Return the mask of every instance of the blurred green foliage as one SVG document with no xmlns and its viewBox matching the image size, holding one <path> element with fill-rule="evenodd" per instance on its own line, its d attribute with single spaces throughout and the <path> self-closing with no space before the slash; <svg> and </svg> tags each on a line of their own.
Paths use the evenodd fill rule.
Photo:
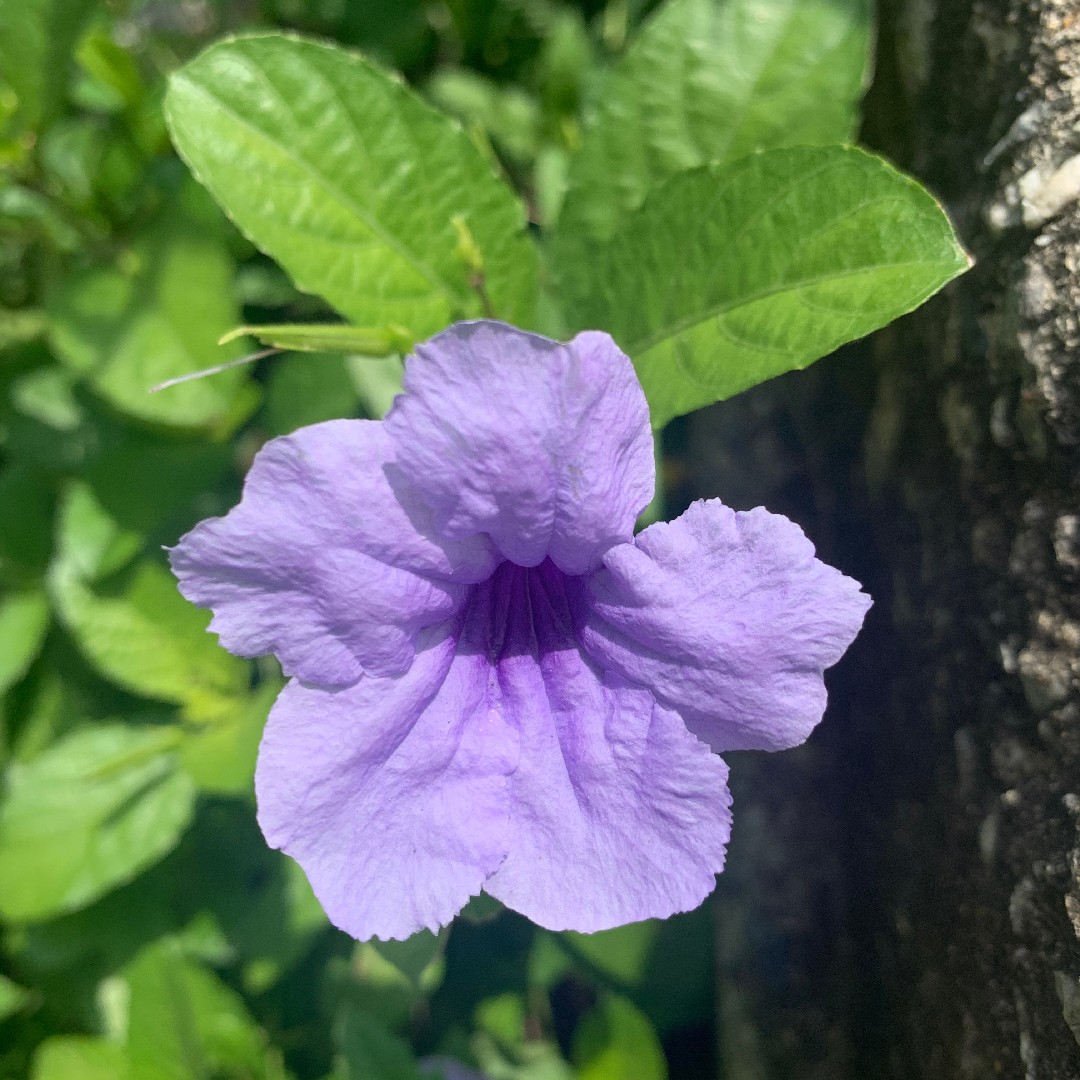
<svg viewBox="0 0 1080 1080">
<path fill-rule="evenodd" d="M 416 339 L 491 306 L 519 323 L 557 332 L 605 307 L 591 274 L 593 250 L 613 237 L 665 233 L 648 190 L 661 183 L 711 184 L 710 166 L 754 149 L 843 141 L 853 133 L 870 54 L 869 0 L 670 0 L 653 20 L 648 0 L 0 0 L 0 1077 L 41 1080 L 414 1080 L 427 1057 L 465 1062 L 494 1080 L 665 1080 L 671 1058 L 691 1080 L 714 1072 L 709 909 L 589 936 L 544 932 L 481 896 L 447 932 L 358 945 L 328 925 L 299 867 L 265 845 L 255 823 L 252 778 L 260 731 L 282 680 L 274 661 L 239 662 L 206 633 L 208 617 L 179 597 L 161 551 L 197 521 L 232 506 L 253 455 L 266 439 L 333 416 L 383 416 L 401 382 L 400 326 Z M 705 330 L 677 306 L 711 278 L 679 288 L 679 250 L 670 245 L 635 311 L 653 348 L 696 349 Z M 343 90 L 318 121 L 245 101 L 232 80 L 238 55 L 279 53 L 274 91 L 319 77 Z M 258 349 L 252 336 L 217 342 L 236 326 L 277 327 L 255 336 L 304 349 L 334 345 L 333 334 L 295 336 L 294 323 L 332 323 L 340 312 L 358 324 L 349 351 L 288 352 L 152 394 L 149 388 Z M 943 232 L 921 279 L 903 284 L 908 307 L 956 270 L 958 255 Z M 278 38 L 205 48 L 231 32 L 286 29 L 362 52 L 368 61 Z M 361 106 L 393 135 L 361 161 L 353 153 L 354 108 Z M 924 193 L 894 187 L 879 193 L 932 230 L 941 214 Z M 875 276 L 900 250 L 883 241 L 859 281 L 868 305 L 892 278 Z M 786 339 L 767 343 L 763 378 L 794 366 Z M 739 382 L 711 369 L 691 408 Z M 652 402 L 655 417 L 679 412 L 674 398 Z M 401 156 L 410 139 L 424 148 L 420 164 Z M 400 70 L 419 97 L 383 73 Z M 800 180 L 795 160 L 777 185 Z M 761 298 L 723 294 L 730 307 Z"/>
<path fill-rule="evenodd" d="M 281 682 L 274 664 L 235 661 L 205 631 L 207 617 L 179 598 L 160 551 L 200 518 L 229 507 L 254 451 L 265 438 L 329 417 L 383 414 L 399 382 L 400 360 L 296 352 L 150 395 L 149 386 L 254 350 L 251 340 L 221 350 L 216 339 L 237 324 L 326 320 L 328 311 L 250 245 L 195 183 L 171 148 L 161 109 L 168 75 L 225 32 L 262 27 L 290 28 L 351 46 L 398 70 L 466 124 L 466 131 L 550 217 L 578 131 L 584 85 L 645 13 L 643 6 L 466 0 L 449 4 L 357 4 L 336 0 L 165 2 L 3 0 L 0 7 L 0 596 L 0 1076 L 52 1080 L 404 1078 L 417 1076 L 420 1055 L 443 1053 L 505 1078 L 662 1076 L 661 1037 L 708 1046 L 711 1027 L 708 915 L 701 913 L 578 941 L 541 931 L 506 913 L 405 942 L 356 944 L 329 926 L 296 864 L 267 848 L 255 824 L 251 780 L 262 723 Z M 651 1055 L 648 1074 L 624 1071 L 626 1053 Z"/>
</svg>

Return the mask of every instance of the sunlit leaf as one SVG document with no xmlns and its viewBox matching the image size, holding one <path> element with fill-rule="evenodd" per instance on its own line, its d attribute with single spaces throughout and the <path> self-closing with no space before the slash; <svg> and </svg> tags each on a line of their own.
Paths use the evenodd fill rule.
<svg viewBox="0 0 1080 1080">
<path fill-rule="evenodd" d="M 581 151 L 571 161 L 566 199 L 557 224 L 555 270 L 575 292 L 589 276 L 591 246 L 612 236 L 625 214 L 637 208 L 657 185 L 679 172 L 712 162 L 730 161 L 758 149 L 848 141 L 856 128 L 858 103 L 866 83 L 871 41 L 869 0 L 667 0 L 600 84 L 585 120 Z"/>
<path fill-rule="evenodd" d="M 5 976 L 0 975 L 0 1022 L 18 1012 L 27 1002 L 31 995 L 28 991 Z"/>
<path fill-rule="evenodd" d="M 117 409 L 142 420 L 190 428 L 233 424 L 255 403 L 245 370 L 234 369 L 212 378 L 191 381 L 154 395 L 148 390 L 166 380 L 217 364 L 244 351 L 238 344 L 223 353 L 216 341 L 239 321 L 231 290 L 232 264 L 219 238 L 178 214 L 169 217 L 141 239 L 129 256 L 113 266 L 95 268 L 68 279 L 49 297 L 50 341 L 58 356 L 96 392 Z"/>
<path fill-rule="evenodd" d="M 632 358 L 648 398 L 654 426 L 790 370 L 799 368 L 910 311 L 970 265 L 942 209 L 926 191 L 876 157 L 854 148 L 806 148 L 772 150 L 727 166 L 708 166 L 675 176 L 647 200 L 592 257 L 590 293 L 570 311 L 575 328 L 605 327 Z"/>
<path fill-rule="evenodd" d="M 80 907 L 163 857 L 174 846 L 190 818 L 194 792 L 192 781 L 178 769 L 178 731 L 169 728 L 143 729 L 114 725 L 79 732 L 65 738 L 29 762 L 11 764 L 0 814 L 0 914 L 11 920 L 38 920 Z"/>
<path fill-rule="evenodd" d="M 483 254 L 486 291 L 495 314 L 519 325 L 531 324 L 535 299 L 535 250 L 524 229 L 524 209 L 457 125 L 418 99 L 400 81 L 364 59 L 334 47 L 290 37 L 269 35 L 233 39 L 216 44 L 173 75 L 165 105 L 174 141 L 195 173 L 253 242 L 284 265 L 300 289 L 321 295 L 358 326 L 402 325 L 422 339 L 459 317 L 483 314 L 484 304 L 459 253 L 454 218 L 463 218 Z"/>
<path fill-rule="evenodd" d="M 20 679 L 40 649 L 48 624 L 49 613 L 47 597 L 43 590 L 38 589 L 11 593 L 0 597 L 0 695 Z"/>
<path fill-rule="evenodd" d="M 154 556 L 130 562 L 142 546 L 142 537 L 121 527 L 107 514 L 85 484 L 71 485 L 62 509 L 57 556 L 49 572 L 49 587 L 60 618 L 91 665 L 106 678 L 139 695 L 182 704 L 194 710 L 219 708 L 222 701 L 243 693 L 249 681 L 249 665 L 225 652 L 205 630 L 211 616 L 182 599 L 171 572 Z"/>
<path fill-rule="evenodd" d="M 242 691 L 248 679 L 248 665 L 223 651 L 206 631 L 210 616 L 181 598 L 172 574 L 155 559 L 144 559 L 124 574 L 121 580 L 101 590 L 90 587 L 61 565 L 50 578 L 59 614 L 89 662 L 103 675 L 129 690 L 149 697 L 191 705 L 202 705 L 207 698 L 230 697 Z"/>
<path fill-rule="evenodd" d="M 216 794 L 247 794 L 251 792 L 258 749 L 268 712 L 280 689 L 280 683 L 271 682 L 249 696 L 222 698 L 216 710 L 188 729 L 182 748 L 183 761 L 187 771 L 203 791 Z"/>
<path fill-rule="evenodd" d="M 52 1036 L 41 1044 L 35 1052 L 30 1080 L 136 1080 L 131 1070 L 131 1064 L 122 1047 L 105 1039 L 86 1036 Z"/>
</svg>

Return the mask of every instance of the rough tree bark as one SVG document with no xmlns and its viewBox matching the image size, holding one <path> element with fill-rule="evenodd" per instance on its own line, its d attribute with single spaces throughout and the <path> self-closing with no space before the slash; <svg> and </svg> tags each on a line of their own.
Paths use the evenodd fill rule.
<svg viewBox="0 0 1080 1080">
<path fill-rule="evenodd" d="M 739 508 L 764 503 L 801 521 L 826 557 L 864 581 L 877 602 L 861 639 L 832 677 L 830 714 L 806 746 L 783 756 L 732 755 L 737 828 L 715 902 L 723 1080 L 1080 1079 L 1080 240 L 1080 0 L 894 0 L 882 15 L 880 71 L 868 109 L 867 140 L 921 178 L 942 198 L 978 265 L 934 302 L 865 344 L 694 418 L 685 428 L 689 494 L 721 496 Z"/>
</svg>

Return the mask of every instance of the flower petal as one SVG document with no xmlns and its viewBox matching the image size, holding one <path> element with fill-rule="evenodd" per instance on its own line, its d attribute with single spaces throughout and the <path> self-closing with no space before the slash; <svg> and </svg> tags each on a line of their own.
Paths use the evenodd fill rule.
<svg viewBox="0 0 1080 1080">
<path fill-rule="evenodd" d="M 487 533 L 504 557 L 522 566 L 536 566 L 548 556 L 566 573 L 579 574 L 597 567 L 606 548 L 631 538 L 635 518 L 653 496 L 654 464 L 647 404 L 629 360 L 606 334 L 587 331 L 565 345 L 491 320 L 457 324 L 419 347 L 406 364 L 405 390 L 386 419 L 399 467 L 430 503 L 441 531 L 457 538 Z"/>
<path fill-rule="evenodd" d="M 521 739 L 519 765 L 510 780 L 509 855 L 484 887 L 487 892 L 544 927 L 588 932 L 695 908 L 715 886 L 714 875 L 722 869 L 730 827 L 726 764 L 690 733 L 676 714 L 656 704 L 651 693 L 616 676 L 604 677 L 574 644 L 566 592 L 581 586 L 574 581 L 559 584 L 535 569 L 529 572 L 527 607 L 531 610 L 531 642 L 520 633 L 521 623 L 509 628 L 496 666 L 503 710 Z"/>
<path fill-rule="evenodd" d="M 466 583 L 484 579 L 496 560 L 484 538 L 446 542 L 435 537 L 427 507 L 393 471 L 391 446 L 381 424 L 356 420 L 337 420 L 310 426 L 263 446 L 246 479 L 242 502 L 223 518 L 207 519 L 183 537 L 169 555 L 183 594 L 192 602 L 215 611 L 209 628 L 220 635 L 222 646 L 241 656 L 276 653 L 286 672 L 314 685 L 337 687 L 353 684 L 365 671 L 377 675 L 398 674 L 410 664 L 417 630 L 446 619 L 460 606 Z"/>
<path fill-rule="evenodd" d="M 507 776 L 516 761 L 516 738 L 488 702 L 490 663 L 478 654 L 458 654 L 453 636 L 444 627 L 425 630 L 412 668 L 397 679 L 365 678 L 352 687 L 336 692 L 306 687 L 294 681 L 285 688 L 271 712 L 261 748 L 256 776 L 259 821 L 268 842 L 289 854 L 302 866 L 331 921 L 356 938 L 404 938 L 424 927 L 434 930 L 451 919 L 505 858 L 507 840 Z"/>
<path fill-rule="evenodd" d="M 752 748 L 778 750 L 802 743 L 821 718 L 827 701 L 822 671 L 838 661 L 857 633 L 871 602 L 857 583 L 814 557 L 814 547 L 795 523 L 759 508 L 738 513 L 715 500 L 694 503 L 676 522 L 656 524 L 605 556 L 605 567 L 592 578 L 581 638 L 589 653 L 604 666 L 651 689 L 717 751 Z"/>
</svg>

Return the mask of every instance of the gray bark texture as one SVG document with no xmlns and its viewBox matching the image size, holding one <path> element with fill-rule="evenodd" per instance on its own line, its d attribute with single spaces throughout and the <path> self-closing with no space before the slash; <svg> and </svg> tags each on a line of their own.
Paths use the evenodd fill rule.
<svg viewBox="0 0 1080 1080">
<path fill-rule="evenodd" d="M 803 523 L 822 556 L 862 580 L 876 600 L 863 635 L 830 677 L 830 712 L 806 747 L 781 755 L 732 755 L 736 823 L 728 864 L 715 899 L 722 1080 L 1080 1080 L 1080 236 L 1080 0 L 896 0 L 882 13 L 878 77 L 868 105 L 866 140 L 924 181 L 944 202 L 977 266 L 935 300 L 867 342 L 690 419 L 682 432 L 684 494 L 721 497 L 739 509 L 762 503 Z"/>
</svg>

